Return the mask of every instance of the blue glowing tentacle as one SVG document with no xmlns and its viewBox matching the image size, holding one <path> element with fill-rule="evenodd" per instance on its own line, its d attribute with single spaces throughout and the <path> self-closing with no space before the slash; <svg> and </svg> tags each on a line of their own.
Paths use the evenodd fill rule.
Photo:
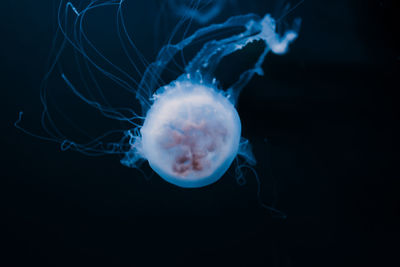
<svg viewBox="0 0 400 267">
<path fill-rule="evenodd" d="M 80 74 L 81 79 L 84 83 L 86 90 L 89 94 L 89 95 L 92 99 L 96 99 L 95 98 L 92 93 L 92 90 L 90 90 L 88 84 L 87 80 L 91 80 L 94 84 L 94 86 L 96 90 L 100 96 L 102 102 L 106 104 L 109 108 L 111 105 L 108 101 L 105 96 L 102 88 L 96 78 L 90 66 L 90 62 L 85 58 L 81 56 L 81 60 L 84 62 L 84 66 L 87 71 L 88 75 L 86 78 L 83 74 L 78 58 L 79 52 L 78 52 L 74 50 L 74 54 L 77 59 L 76 60 L 77 65 L 79 74 Z M 77 36 L 78 42 L 78 44 L 81 48 L 83 45 L 81 36 L 80 34 L 78 38 Z"/>
<path fill-rule="evenodd" d="M 189 22 L 188 22 L 185 30 L 183 34 L 182 39 L 185 39 L 187 36 L 189 30 L 192 24 L 194 18 L 193 17 L 189 17 Z M 183 50 L 182 48 L 181 52 L 181 56 L 183 63 L 184 67 L 185 66 L 187 65 Z M 195 6 L 193 7 L 196 9 L 197 9 L 199 4 L 200 4 L 200 0 L 198 1 L 197 1 Z"/>
<path fill-rule="evenodd" d="M 89 78 L 93 81 L 97 90 L 101 97 L 103 102 L 104 102 L 109 106 L 111 106 L 106 99 L 104 95 L 103 91 L 89 66 L 89 64 L 88 60 L 84 57 L 81 58 L 84 62 L 85 67 L 89 74 Z M 77 31 L 75 25 L 74 30 L 74 35 L 76 42 L 77 46 L 83 51 L 84 50 L 83 45 L 82 35 L 82 31 Z M 93 95 L 81 70 L 79 70 L 80 75 L 81 79 L 84 83 L 85 87 L 92 99 L 95 99 Z M 74 50 L 74 54 L 77 59 L 80 54 L 78 51 Z M 76 60 L 78 68 L 80 69 L 79 59 Z M 76 24 L 78 23 L 79 13 L 77 15 Z M 83 19 L 79 22 L 82 23 Z"/>
<path fill-rule="evenodd" d="M 114 5 L 118 4 L 118 10 L 120 7 L 120 5 L 123 1 L 116 3 L 110 3 L 100 4 L 95 6 L 91 6 L 93 3 L 87 7 L 80 13 L 80 22 L 79 31 L 81 35 L 83 35 L 86 41 L 93 50 L 102 58 L 114 68 L 121 73 L 130 80 L 133 81 L 136 86 L 138 85 L 137 81 L 133 80 L 130 75 L 126 73 L 122 70 L 116 66 L 109 60 L 102 55 L 90 41 L 85 34 L 82 27 L 83 18 L 86 12 L 97 7 L 102 6 L 114 4 Z M 84 58 L 90 62 L 93 66 L 107 77 L 115 82 L 123 88 L 128 90 L 131 93 L 137 90 L 132 88 L 132 87 L 119 77 L 112 74 L 101 67 L 90 58 L 85 51 L 82 46 L 78 47 L 75 46 L 75 42 L 68 38 L 66 34 L 67 41 L 68 39 L 72 45 L 82 54 Z M 148 97 L 137 97 L 142 104 L 148 102 Z M 127 34 L 130 43 L 134 47 L 133 42 Z M 145 62 L 144 57 L 138 53 L 139 57 L 142 58 L 142 61 Z M 124 29 L 124 33 L 126 30 L 124 23 L 121 23 L 121 25 Z M 121 19 L 123 19 L 122 14 L 120 12 Z"/>
<path fill-rule="evenodd" d="M 180 16 L 184 16 L 189 17 L 193 19 L 198 23 L 200 24 L 204 24 L 208 22 L 214 18 L 220 13 L 223 8 L 225 4 L 226 0 L 212 1 L 208 1 L 208 3 L 204 4 L 202 8 L 205 8 L 210 5 L 212 6 L 207 10 L 203 12 L 199 8 L 200 0 L 198 0 L 197 2 L 196 0 L 196 5 L 190 6 L 185 5 L 181 4 L 181 5 L 175 3 L 174 1 L 170 1 L 171 6 L 174 11 Z"/>
<path fill-rule="evenodd" d="M 229 19 L 224 23 L 220 24 L 214 24 L 207 27 L 202 28 L 198 30 L 190 36 L 180 42 L 176 44 L 169 44 L 163 47 L 159 53 L 155 61 L 149 65 L 144 74 L 138 89 L 137 92 L 137 96 L 141 96 L 145 95 L 146 97 L 151 98 L 154 92 L 158 87 L 160 76 L 165 69 L 168 64 L 173 58 L 176 54 L 186 47 L 191 44 L 196 40 L 203 37 L 208 36 L 210 33 L 233 28 L 240 27 L 244 27 L 244 21 L 250 21 L 260 17 L 253 14 L 248 15 L 244 15 L 233 17 Z M 145 115 L 147 111 L 148 106 L 143 106 L 143 111 Z"/>
<path fill-rule="evenodd" d="M 119 20 L 117 20 L 117 27 L 122 27 L 123 32 L 128 41 L 130 45 L 138 56 L 141 61 L 142 64 L 147 67 L 149 64 L 145 58 L 136 46 L 133 41 L 127 30 L 125 23 L 125 21 L 121 7 L 124 0 L 122 0 L 121 3 L 120 7 L 118 8 Z M 127 54 L 128 58 L 135 69 L 140 75 L 142 75 L 137 66 L 134 62 L 129 53 L 128 50 L 125 45 L 122 37 L 120 33 L 120 30 L 118 30 L 118 35 L 121 41 L 121 43 L 126 54 Z M 150 107 L 151 103 L 149 101 L 149 97 L 144 97 L 138 94 L 136 94 L 136 98 L 144 105 L 148 107 Z M 146 81 L 142 82 L 144 83 L 140 83 L 140 86 L 144 86 L 146 89 L 149 85 L 146 84 Z"/>
<path fill-rule="evenodd" d="M 87 94 L 89 95 L 90 99 L 95 99 L 95 97 L 93 93 L 88 84 L 88 82 L 83 72 L 83 68 L 80 62 L 80 61 L 82 57 L 80 57 L 80 53 L 75 50 L 74 49 L 73 53 L 75 60 L 76 65 L 80 78 L 83 82 L 83 86 L 86 90 Z M 74 39 L 77 40 L 77 45 L 81 47 L 83 46 L 82 40 L 82 36 L 76 31 L 74 31 Z M 85 69 L 86 69 L 90 72 L 89 74 L 89 78 L 94 81 L 96 80 L 88 67 L 89 65 L 86 59 L 83 59 Z M 101 88 L 97 87 L 97 83 L 95 81 L 95 87 L 100 93 L 103 99 L 102 100 L 108 104 L 105 100 L 104 95 Z"/>
<path fill-rule="evenodd" d="M 184 40 L 188 30 L 189 30 L 190 24 L 191 24 L 193 19 L 192 18 L 187 16 L 188 15 L 182 15 L 180 19 L 176 25 L 173 29 L 171 33 L 167 43 L 166 46 L 172 45 L 172 41 L 176 36 L 178 32 L 181 28 L 185 26 L 185 24 L 189 24 L 184 31 L 184 33 L 182 39 Z M 177 63 L 174 58 L 174 56 L 167 62 L 172 62 L 177 69 L 182 72 L 184 71 L 184 68 Z M 194 7 L 196 7 L 198 6 L 200 1 L 198 0 L 199 1 L 194 1 Z M 184 49 L 180 50 L 181 56 L 183 58 L 184 58 L 183 54 L 183 50 Z M 189 21 L 189 23 L 186 22 Z M 185 62 L 185 60 L 182 61 Z"/>
<path fill-rule="evenodd" d="M 87 70 L 91 79 L 95 84 L 96 87 L 102 98 L 102 101 L 108 105 L 108 109 L 112 109 L 111 105 L 108 102 L 103 93 L 103 91 L 100 86 L 93 74 L 93 73 L 90 67 L 89 68 L 89 63 L 87 57 L 83 57 Z M 128 121 L 132 118 L 136 118 L 139 117 L 133 110 L 125 108 L 118 108 L 120 115 L 116 119 Z M 82 37 L 85 38 L 85 33 L 81 30 L 74 30 L 75 34 L 79 32 L 79 37 L 75 35 L 76 36 L 75 40 L 78 47 L 84 52 Z M 79 27 L 74 27 L 77 28 L 82 29 L 82 24 L 84 19 L 85 13 L 84 13 L 80 16 Z M 133 115 L 125 116 L 124 116 L 122 112 L 124 110 Z M 81 78 L 85 83 L 86 87 L 87 86 L 85 81 L 86 81 L 85 77 L 81 74 Z M 78 66 L 79 68 L 79 64 L 78 62 Z M 91 98 L 94 99 L 94 97 Z M 99 107 L 101 106 L 96 106 Z"/>
<path fill-rule="evenodd" d="M 74 32 L 76 38 L 71 40 L 63 29 L 61 22 L 60 27 L 63 32 L 66 39 L 72 44 L 76 51 L 77 51 L 82 55 L 84 60 L 89 62 L 97 69 L 108 77 L 115 81 L 118 84 L 122 86 L 120 87 L 126 88 L 130 91 L 135 90 L 127 84 L 120 84 L 125 82 L 117 77 L 104 70 L 91 60 L 91 59 L 86 53 L 83 47 L 82 41 L 82 37 L 88 42 L 95 51 L 100 54 L 97 49 L 93 46 L 85 34 L 83 30 L 82 24 L 84 20 L 85 14 L 90 10 L 100 6 L 105 6 L 109 5 L 114 4 L 114 5 L 120 3 L 106 3 L 94 5 L 95 2 L 93 2 L 81 12 L 77 18 L 75 22 Z M 128 109 L 124 109 L 119 109 L 120 111 L 124 110 L 129 113 L 134 114 L 127 117 L 122 115 L 120 112 L 119 115 L 113 118 L 126 121 L 130 121 L 134 118 L 140 117 L 132 110 Z M 99 93 L 103 96 L 103 100 L 106 100 L 100 88 L 89 67 L 88 68 L 92 79 L 95 83 L 99 89 Z M 107 112 L 105 107 L 99 104 L 97 105 L 93 105 L 94 107 L 105 110 Z M 114 66 L 112 63 L 105 58 L 105 60 Z M 77 32 L 79 33 L 79 37 L 77 37 Z M 130 76 L 127 73 L 126 76 Z M 112 110 L 109 107 L 108 110 Z M 138 82 L 132 80 L 136 83 Z M 134 124 L 136 123 L 130 122 Z M 67 5 L 70 6 L 71 4 Z M 119 68 L 116 69 L 120 70 Z"/>
<path fill-rule="evenodd" d="M 242 89 L 245 87 L 255 74 L 262 76 L 264 73 L 262 67 L 262 65 L 268 52 L 271 51 L 277 54 L 282 54 L 286 52 L 289 44 L 297 38 L 300 27 L 301 21 L 300 19 L 295 19 L 291 30 L 288 30 L 283 36 L 279 36 L 275 31 L 275 21 L 268 15 L 263 18 L 262 24 L 262 30 L 258 37 L 253 37 L 253 40 L 248 41 L 259 40 L 263 40 L 266 45 L 263 52 L 259 57 L 253 68 L 248 70 L 241 74 L 239 78 L 228 90 L 228 94 L 230 97 L 232 102 L 236 103 Z"/>
<path fill-rule="evenodd" d="M 209 42 L 205 44 L 201 50 L 196 56 L 189 64 L 186 68 L 186 73 L 195 73 L 199 71 L 202 75 L 204 77 L 212 78 L 212 74 L 219 63 L 224 57 L 240 49 L 244 46 L 251 37 L 261 32 L 257 24 L 253 22 L 259 18 L 255 16 L 250 16 L 242 18 L 241 25 L 242 27 L 246 27 L 244 32 L 221 40 L 214 40 Z"/>
<path fill-rule="evenodd" d="M 231 101 L 235 104 L 241 90 L 250 80 L 255 74 L 263 75 L 262 64 L 268 52 L 271 51 L 277 54 L 282 54 L 286 52 L 289 44 L 295 39 L 297 38 L 297 31 L 299 27 L 300 21 L 296 19 L 294 26 L 294 30 L 288 30 L 281 38 L 275 31 L 275 22 L 268 14 L 261 20 L 252 18 L 251 20 L 245 21 L 247 20 L 242 21 L 246 27 L 246 31 L 228 38 L 217 41 L 211 41 L 205 44 L 202 49 L 186 68 L 186 72 L 192 74 L 199 72 L 203 78 L 211 79 L 215 69 L 222 59 L 233 52 L 243 49 L 248 44 L 255 41 L 262 40 L 266 45 L 266 46 L 263 52 L 259 57 L 253 68 L 242 73 L 239 79 L 228 91 Z"/>
<path fill-rule="evenodd" d="M 236 157 L 235 176 L 236 180 L 239 185 L 246 185 L 245 173 L 247 169 L 252 172 L 255 178 L 257 187 L 257 200 L 261 206 L 269 211 L 275 216 L 282 219 L 286 219 L 286 214 L 279 210 L 264 203 L 261 197 L 261 182 L 259 177 L 253 166 L 257 163 L 253 154 L 251 145 L 247 139 L 241 137 L 238 154 L 242 159 Z M 244 164 L 243 162 L 244 159 Z"/>
<path fill-rule="evenodd" d="M 76 52 L 77 51 L 84 56 L 84 59 L 89 61 L 92 65 L 97 66 L 87 55 L 83 48 L 82 42 L 81 40 L 82 36 L 87 41 L 89 40 L 84 33 L 82 26 L 83 21 L 87 11 L 95 8 L 101 6 L 114 5 L 118 3 L 111 3 L 107 2 L 102 4 L 94 5 L 96 1 L 94 1 L 81 12 L 79 14 L 75 22 L 75 26 L 74 28 L 75 32 L 79 32 L 79 38 L 75 39 L 75 41 L 71 39 L 65 34 L 64 35 L 70 42 L 74 47 Z M 128 121 L 134 125 L 138 125 L 132 121 L 139 116 L 130 109 L 122 108 L 118 110 L 124 110 L 128 112 L 134 114 L 129 117 L 124 116 L 121 112 L 119 112 L 112 108 L 103 106 L 98 103 L 94 101 L 90 101 L 76 90 L 66 78 L 64 74 L 62 74 L 62 77 L 67 83 L 74 93 L 87 103 L 94 107 L 98 109 L 107 117 L 124 121 Z M 60 27 L 62 32 L 67 33 L 63 29 L 61 22 Z M 107 73 L 102 71 L 102 73 L 108 76 Z M 66 6 L 73 6 L 70 3 Z M 79 31 L 76 30 L 78 27 Z"/>
<path fill-rule="evenodd" d="M 254 155 L 252 151 L 252 147 L 249 141 L 246 139 L 242 137 L 241 137 L 239 145 L 238 154 L 240 156 L 246 160 L 244 161 L 253 166 L 257 163 Z"/>
<path fill-rule="evenodd" d="M 114 75 L 106 71 L 93 61 L 87 54 L 84 49 L 82 45 L 78 46 L 74 39 L 71 39 L 64 28 L 65 27 L 67 26 L 67 20 L 64 24 L 64 27 L 60 20 L 61 16 L 61 12 L 62 4 L 60 4 L 60 8 L 58 18 L 59 16 L 59 28 L 63 35 L 65 39 L 68 43 L 86 59 L 97 69 L 101 72 L 106 76 L 113 80 L 123 88 L 131 90 L 131 86 L 121 79 Z M 89 6 L 84 9 L 80 12 L 78 16 L 75 20 L 75 24 L 74 31 L 77 31 L 77 28 L 79 28 L 78 32 L 84 35 L 82 28 L 83 17 L 84 17 L 87 11 L 98 7 L 103 6 L 111 5 L 111 3 L 105 3 L 93 6 L 97 1 L 93 1 Z M 67 6 L 72 6 L 72 4 L 68 2 Z M 68 9 L 65 12 L 65 18 L 67 15 Z"/>
<path fill-rule="evenodd" d="M 135 126 L 139 127 L 140 125 L 134 122 L 134 121 L 137 117 L 136 113 L 131 117 L 126 117 L 120 113 L 117 109 L 104 106 L 103 106 L 99 103 L 95 101 L 92 101 L 88 99 L 79 92 L 69 80 L 63 72 L 61 76 L 67 85 L 75 95 L 76 95 L 82 100 L 89 105 L 99 110 L 104 116 L 109 118 L 128 122 Z M 129 110 L 130 112 L 130 109 L 119 109 L 122 110 Z"/>
<path fill-rule="evenodd" d="M 287 215 L 283 212 L 279 210 L 264 203 L 261 197 L 261 182 L 259 177 L 256 171 L 251 166 L 245 165 L 243 165 L 239 167 L 242 168 L 246 168 L 250 170 L 253 174 L 255 178 L 257 185 L 257 199 L 259 203 L 261 206 L 262 207 L 267 210 L 270 211 L 273 216 L 282 219 L 286 219 L 287 217 Z"/>
<path fill-rule="evenodd" d="M 118 72 L 123 75 L 126 79 L 132 81 L 137 87 L 138 83 L 138 82 L 131 77 L 130 75 L 120 68 L 113 63 L 99 51 L 96 47 L 90 40 L 85 33 L 83 29 L 83 22 L 85 18 L 87 12 L 91 10 L 102 6 L 115 5 L 119 6 L 119 3 L 107 3 L 107 5 L 103 4 L 86 8 L 81 12 L 79 17 L 77 18 L 77 22 L 79 19 L 79 30 L 81 33 L 84 39 L 87 43 L 100 58 L 101 58 L 113 68 Z M 117 82 L 123 81 L 122 79 L 114 75 L 102 68 L 101 68 L 105 74 Z M 80 49 L 84 54 L 84 56 L 88 58 L 91 63 L 92 61 L 94 65 L 96 65 L 93 60 L 89 57 L 85 51 Z M 129 92 L 133 90 L 131 86 L 127 86 Z"/>
<path fill-rule="evenodd" d="M 121 35 L 121 27 L 124 34 L 124 35 L 127 39 L 130 46 L 134 51 L 136 55 L 138 55 L 139 59 L 143 65 L 143 66 L 147 67 L 148 63 L 149 64 L 142 53 L 139 50 L 133 41 L 130 35 L 127 30 L 123 13 L 122 9 L 122 5 L 125 1 L 126 0 L 121 0 L 121 2 L 117 12 L 118 16 L 117 23 L 117 27 L 118 31 L 117 32 L 122 45 L 123 49 L 129 60 L 131 64 L 134 68 L 137 73 L 141 76 L 143 75 L 141 71 L 139 69 L 137 65 L 132 58 L 124 41 Z"/>
<path fill-rule="evenodd" d="M 92 8 L 114 4 L 109 2 L 96 5 L 99 1 L 94 1 L 80 13 L 70 2 L 66 3 L 65 15 L 62 17 L 62 10 L 63 2 L 60 3 L 58 14 L 58 25 L 55 36 L 53 40 L 53 46 L 49 57 L 48 68 L 40 87 L 40 99 L 43 106 L 41 121 L 44 129 L 48 136 L 43 136 L 35 134 L 21 127 L 20 123 L 22 119 L 23 112 L 20 112 L 18 119 L 15 123 L 15 127 L 30 135 L 41 139 L 60 143 L 61 150 L 73 149 L 88 155 L 119 154 L 124 153 L 130 150 L 130 146 L 128 143 L 128 138 L 126 134 L 119 142 L 102 142 L 109 136 L 126 132 L 124 131 L 110 131 L 94 139 L 87 143 L 79 144 L 69 140 L 60 132 L 48 110 L 47 99 L 47 82 L 56 67 L 59 63 L 59 59 L 67 43 L 71 44 L 75 50 L 74 51 L 80 53 L 83 57 L 86 67 L 89 62 L 104 74 L 110 76 L 104 71 L 87 56 L 83 47 L 81 27 L 77 27 L 82 21 L 86 12 Z M 128 121 L 137 128 L 142 125 L 133 121 L 135 119 L 143 120 L 144 118 L 138 116 L 129 109 L 116 109 L 109 107 L 105 107 L 94 101 L 89 100 L 76 90 L 69 81 L 64 74 L 60 75 L 75 95 L 90 105 L 97 108 L 102 112 L 104 116 L 114 119 Z M 75 25 L 71 39 L 67 33 L 67 29 L 68 21 L 68 10 L 72 10 L 77 17 L 75 21 Z M 70 123 L 72 127 L 76 127 L 72 121 L 55 106 L 56 110 Z M 128 117 L 121 114 L 123 110 L 133 113 L 135 115 Z M 60 45 L 56 51 L 56 44 L 61 35 L 62 39 Z M 96 84 L 97 83 L 93 76 L 89 67 L 88 69 Z M 59 72 L 63 73 L 61 66 Z M 62 22 L 63 18 L 66 21 Z"/>
<path fill-rule="evenodd" d="M 81 144 L 76 143 L 65 138 L 57 137 L 53 136 L 49 137 L 38 135 L 31 132 L 20 126 L 22 120 L 23 112 L 19 112 L 17 121 L 14 124 L 15 127 L 25 133 L 34 137 L 45 141 L 49 141 L 53 142 L 60 143 L 60 149 L 64 151 L 70 149 L 75 150 L 86 155 L 95 156 L 99 156 L 107 154 L 120 154 L 124 153 L 130 149 L 130 146 L 127 146 L 127 142 L 125 142 L 126 137 L 122 138 L 122 140 L 118 143 L 104 143 L 101 141 L 111 135 L 124 133 L 124 131 L 118 130 L 108 132 L 98 137 L 87 143 Z"/>
<path fill-rule="evenodd" d="M 61 12 L 62 4 L 60 4 L 58 19 L 59 28 L 62 33 L 64 37 L 73 48 L 80 52 L 82 56 L 86 58 L 93 66 L 107 77 L 112 80 L 120 86 L 130 92 L 132 92 L 135 90 L 126 81 L 115 75 L 107 71 L 99 65 L 92 60 L 85 51 L 81 47 L 77 46 L 74 40 L 70 38 L 68 34 L 65 30 L 61 21 Z M 80 23 L 79 31 L 80 29 L 83 35 L 88 43 L 92 48 L 97 53 L 113 68 L 135 83 L 136 83 L 129 75 L 115 65 L 101 54 L 90 42 L 86 35 L 84 33 Z M 108 2 L 100 4 L 94 6 L 95 0 L 87 7 L 81 11 L 76 19 L 82 21 L 82 17 L 90 10 L 103 6 L 118 5 L 118 3 Z M 65 12 L 67 13 L 67 9 Z"/>
<path fill-rule="evenodd" d="M 45 74 L 40 86 L 40 99 L 43 109 L 41 116 L 41 123 L 45 132 L 50 136 L 50 139 L 63 136 L 56 126 L 48 110 L 47 101 L 47 93 L 46 88 L 48 79 L 54 70 L 60 58 L 67 41 L 64 38 L 57 52 L 56 49 L 56 44 L 59 35 L 63 35 L 59 26 L 57 30 L 52 42 L 52 47 L 50 52 L 48 61 L 47 66 L 48 64 L 48 70 Z M 51 129 L 48 127 L 46 121 L 50 124 Z M 67 8 L 73 5 L 67 4 L 66 6 Z M 54 53 L 55 53 L 53 60 L 52 58 Z M 58 19 L 60 12 L 59 8 Z M 20 117 L 20 119 L 22 115 L 22 111 Z M 42 138 L 45 139 L 47 138 Z"/>
<path fill-rule="evenodd" d="M 243 88 L 248 84 L 255 74 L 262 76 L 264 73 L 262 69 L 262 65 L 266 56 L 269 52 L 269 48 L 267 47 L 266 47 L 261 55 L 252 69 L 247 70 L 241 74 L 238 80 L 228 89 L 227 94 L 229 97 L 232 103 L 236 104 L 238 100 L 238 98 Z"/>
</svg>

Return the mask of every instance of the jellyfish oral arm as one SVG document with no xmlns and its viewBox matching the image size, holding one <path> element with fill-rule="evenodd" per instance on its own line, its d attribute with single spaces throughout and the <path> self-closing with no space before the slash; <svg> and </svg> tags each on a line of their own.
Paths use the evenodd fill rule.
<svg viewBox="0 0 400 267">
<path fill-rule="evenodd" d="M 199 74 L 204 81 L 210 83 L 215 78 L 214 72 L 220 61 L 225 57 L 235 52 L 244 48 L 248 44 L 255 41 L 263 41 L 266 45 L 265 49 L 253 67 L 242 74 L 239 79 L 228 91 L 230 95 L 230 100 L 235 104 L 241 91 L 247 84 L 255 74 L 263 75 L 262 67 L 265 57 L 270 51 L 277 54 L 285 54 L 288 50 L 289 44 L 297 38 L 301 23 L 301 19 L 295 19 L 291 29 L 287 31 L 282 35 L 276 34 L 276 21 L 268 14 L 261 18 L 257 15 L 253 14 L 234 16 L 222 24 L 214 24 L 200 29 L 188 37 L 176 44 L 168 44 L 161 49 L 155 61 L 148 66 L 139 85 L 136 98 L 140 99 L 144 97 L 151 98 L 153 92 L 158 89 L 159 80 L 156 78 L 166 69 L 168 64 L 173 60 L 174 56 L 197 40 L 219 32 L 229 31 L 240 28 L 244 29 L 241 33 L 219 40 L 211 40 L 204 44 L 197 54 L 186 66 L 184 75 L 190 75 L 195 78 Z M 148 105 L 143 105 L 143 113 L 146 113 L 149 107 Z"/>
</svg>

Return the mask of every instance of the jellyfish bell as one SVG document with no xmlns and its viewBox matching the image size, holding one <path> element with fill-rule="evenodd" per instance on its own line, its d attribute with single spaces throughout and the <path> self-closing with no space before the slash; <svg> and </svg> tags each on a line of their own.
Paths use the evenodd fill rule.
<svg viewBox="0 0 400 267">
<path fill-rule="evenodd" d="M 202 187 L 215 182 L 220 179 L 230 166 L 238 152 L 241 134 L 241 124 L 238 113 L 233 105 L 224 94 L 217 90 L 213 84 L 204 84 L 185 78 L 176 81 L 158 90 L 154 97 L 154 102 L 148 112 L 144 123 L 141 129 L 140 151 L 143 157 L 147 159 L 152 169 L 166 181 L 178 186 L 188 188 Z"/>
</svg>

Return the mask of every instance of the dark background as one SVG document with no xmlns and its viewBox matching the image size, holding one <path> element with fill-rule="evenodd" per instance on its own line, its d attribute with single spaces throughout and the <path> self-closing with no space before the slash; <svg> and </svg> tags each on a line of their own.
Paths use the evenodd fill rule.
<svg viewBox="0 0 400 267">
<path fill-rule="evenodd" d="M 258 163 L 256 169 L 262 182 L 261 200 L 287 213 L 287 220 L 276 218 L 258 204 L 254 176 L 248 172 L 246 185 L 240 186 L 227 174 L 214 185 L 194 190 L 180 189 L 155 176 L 147 181 L 138 171 L 121 166 L 117 156 L 88 157 L 73 151 L 61 152 L 58 145 L 25 135 L 12 126 L 20 110 L 25 110 L 24 125 L 35 125 L 40 106 L 38 88 L 42 79 L 54 29 L 54 1 L 6 1 L 1 4 L 0 43 L 2 112 L 0 210 L 0 266 L 66 266 L 89 265 L 126 266 L 254 266 L 397 266 L 399 246 L 399 172 L 396 166 L 398 155 L 398 116 L 399 44 L 394 38 L 400 34 L 396 25 L 399 10 L 396 1 L 306 1 L 290 15 L 302 17 L 303 23 L 299 38 L 285 57 L 269 56 L 264 65 L 266 76 L 256 78 L 244 89 L 238 108 L 243 124 L 244 135 L 252 142 Z M 143 9 L 144 19 L 152 20 L 151 9 Z M 154 32 L 152 27 L 143 32 Z"/>
</svg>

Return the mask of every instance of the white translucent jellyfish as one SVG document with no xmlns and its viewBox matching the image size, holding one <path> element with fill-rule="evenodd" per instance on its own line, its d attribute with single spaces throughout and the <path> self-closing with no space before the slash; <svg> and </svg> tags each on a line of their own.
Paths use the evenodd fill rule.
<svg viewBox="0 0 400 267">
<path fill-rule="evenodd" d="M 237 154 L 239 147 L 241 132 L 241 125 L 239 117 L 232 103 L 223 95 L 212 87 L 204 84 L 194 83 L 189 80 L 177 81 L 165 87 L 163 92 L 157 93 L 154 97 L 154 102 L 147 114 L 145 122 L 141 129 L 141 141 L 139 153 L 148 160 L 151 167 L 163 178 L 169 182 L 182 187 L 201 187 L 212 183 L 219 179 L 230 166 Z"/>
<path fill-rule="evenodd" d="M 241 91 L 255 74 L 263 75 L 262 64 L 268 53 L 283 54 L 287 52 L 289 44 L 297 38 L 301 20 L 296 20 L 291 28 L 281 35 L 276 32 L 276 22 L 270 15 L 260 16 L 253 14 L 235 16 L 223 23 L 200 28 L 188 37 L 175 44 L 168 44 L 161 49 L 153 63 L 147 65 L 140 81 L 133 81 L 129 74 L 102 53 L 88 37 L 83 26 L 87 13 L 101 7 L 115 7 L 119 37 L 124 51 L 135 68 L 137 67 L 131 56 L 133 51 L 142 63 L 146 62 L 140 54 L 127 30 L 123 9 L 125 1 L 93 1 L 83 9 L 78 10 L 69 2 L 61 1 L 58 18 L 58 35 L 62 37 L 61 47 L 56 51 L 43 85 L 41 98 L 44 108 L 42 119 L 43 127 L 49 135 L 41 138 L 59 142 L 62 149 L 74 149 L 90 155 L 103 154 L 123 154 L 121 163 L 129 167 L 138 168 L 142 162 L 147 161 L 153 170 L 161 177 L 168 182 L 181 187 L 196 188 L 205 186 L 215 182 L 221 178 L 239 154 L 249 164 L 256 164 L 248 141 L 241 137 L 241 122 L 235 107 Z M 57 72 L 65 84 L 75 95 L 107 117 L 127 124 L 126 128 L 112 130 L 84 144 L 68 139 L 50 114 L 47 102 L 47 89 L 48 77 Z M 243 71 L 229 88 L 222 88 L 215 76 L 215 70 L 223 58 L 246 47 L 252 42 L 263 42 L 264 49 L 250 69 Z M 141 111 L 130 109 L 113 107 L 103 96 L 97 98 L 92 94 L 87 94 L 80 87 L 88 87 L 89 81 L 102 92 L 101 84 L 94 75 L 95 70 L 116 86 L 134 94 L 141 105 Z M 89 75 L 82 75 L 85 83 L 80 85 L 70 80 L 67 73 L 61 68 L 57 68 L 62 53 L 67 44 L 82 58 L 84 63 L 77 68 Z M 185 63 L 176 79 L 167 83 L 161 78 L 178 56 L 182 56 L 186 48 L 198 43 L 202 44 L 193 57 L 185 57 Z M 122 135 L 118 141 L 109 141 L 116 133 Z M 19 125 L 21 116 L 15 125 L 22 130 Z"/>
<path fill-rule="evenodd" d="M 133 149 L 137 154 L 128 153 L 123 163 L 134 166 L 138 158 L 142 157 L 148 160 L 152 168 L 165 180 L 182 187 L 201 187 L 217 181 L 227 170 L 238 153 L 250 158 L 249 151 L 239 150 L 241 130 L 241 125 L 239 117 L 234 106 L 241 90 L 248 82 L 255 73 L 262 74 L 261 66 L 267 53 L 271 51 L 277 54 L 284 54 L 287 50 L 288 44 L 297 37 L 298 21 L 295 30 L 288 31 L 282 36 L 275 34 L 275 21 L 268 15 L 261 19 L 254 15 L 237 16 L 222 24 L 214 25 L 204 28 L 177 44 L 166 46 L 160 53 L 158 58 L 148 69 L 149 76 L 162 71 L 175 54 L 196 39 L 215 31 L 241 26 L 245 27 L 245 32 L 220 40 L 213 40 L 206 43 L 191 62 L 186 66 L 185 73 L 176 81 L 158 90 L 153 97 L 153 103 L 148 112 L 143 126 L 140 131 L 142 138 L 134 138 Z M 230 54 L 245 47 L 249 43 L 261 40 L 267 45 L 253 68 L 241 74 L 237 82 L 229 88 L 226 92 L 219 90 L 212 75 L 214 70 L 221 59 Z M 148 82 L 145 74 L 143 82 Z M 138 91 L 139 95 L 143 97 L 143 92 Z"/>
</svg>

